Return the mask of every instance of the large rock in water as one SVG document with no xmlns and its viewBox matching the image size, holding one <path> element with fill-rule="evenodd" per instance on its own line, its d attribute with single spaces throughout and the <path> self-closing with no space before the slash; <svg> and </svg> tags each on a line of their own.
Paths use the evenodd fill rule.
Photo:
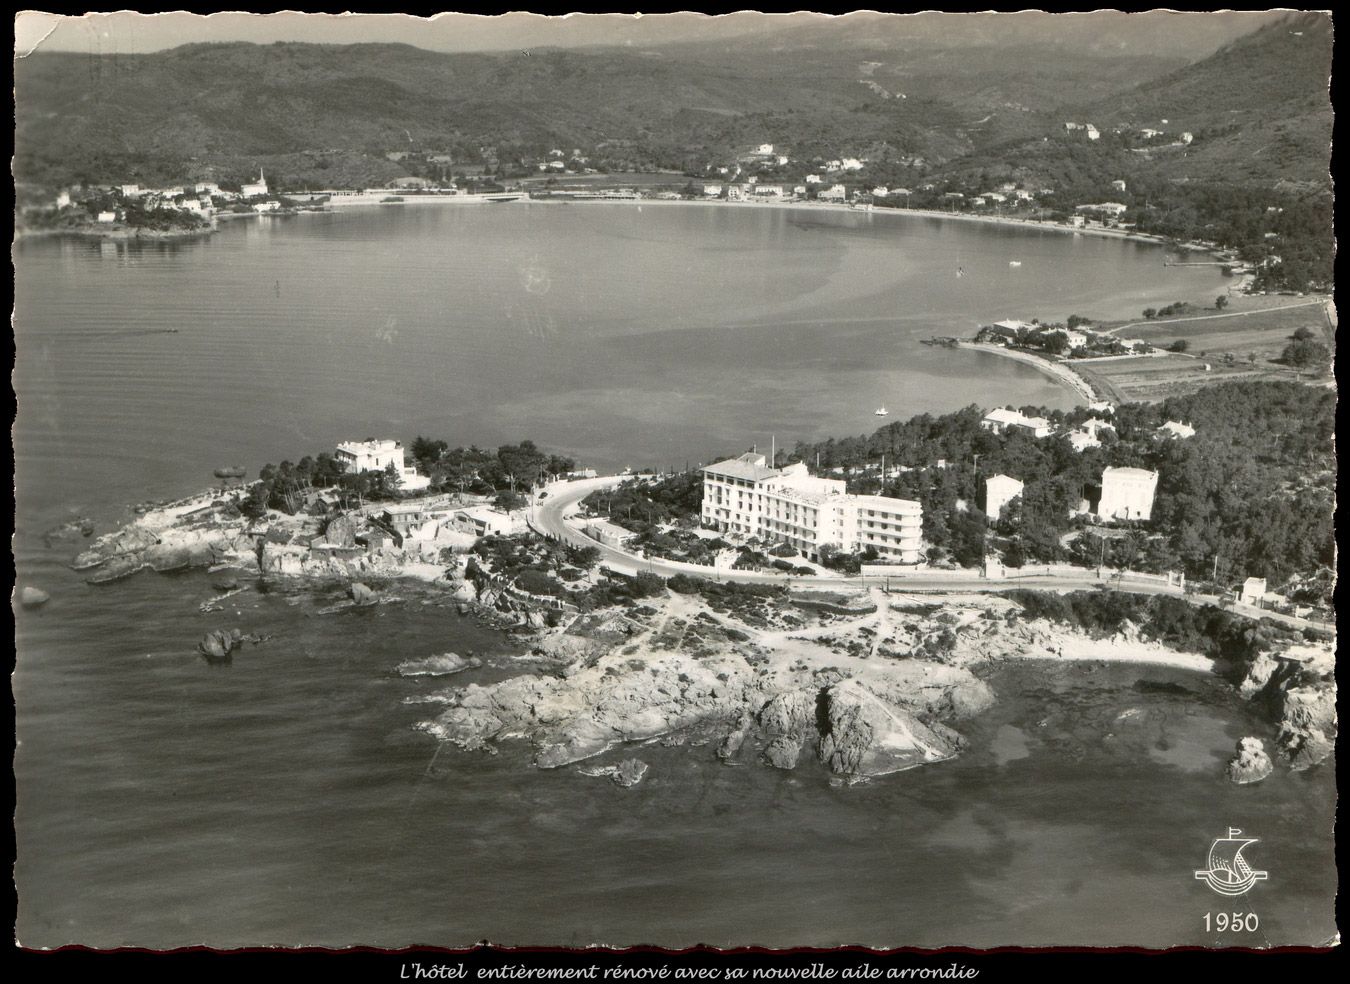
<svg viewBox="0 0 1350 984">
<path fill-rule="evenodd" d="M 630 787 L 639 783 L 645 776 L 649 768 L 646 762 L 634 758 L 620 762 L 613 775 L 614 782 L 623 787 Z"/>
<path fill-rule="evenodd" d="M 952 758 L 956 755 L 963 741 L 957 733 L 940 725 L 925 725 L 907 711 L 878 697 L 855 679 L 840 682 L 828 688 L 825 695 L 828 729 L 821 739 L 820 757 L 832 771 L 844 775 L 877 776 Z"/>
<path fill-rule="evenodd" d="M 763 756 L 766 763 L 776 768 L 787 770 L 794 769 L 797 765 L 801 750 L 801 741 L 797 738 L 785 736 L 780 736 L 772 741 L 764 750 Z"/>
<path fill-rule="evenodd" d="M 360 582 L 353 582 L 350 587 L 350 593 L 353 600 L 358 605 L 366 605 L 375 604 L 378 600 L 378 596 L 371 588 Z"/>
<path fill-rule="evenodd" d="M 50 594 L 40 589 L 29 586 L 25 586 L 20 593 L 19 599 L 21 604 L 25 607 L 31 608 L 40 606 L 50 599 Z"/>
<path fill-rule="evenodd" d="M 1227 773 L 1230 780 L 1241 785 L 1255 783 L 1267 777 L 1273 770 L 1273 764 L 1265 751 L 1262 740 L 1252 737 L 1244 737 L 1237 742 L 1237 755 L 1228 765 Z"/>
<path fill-rule="evenodd" d="M 482 666 L 482 661 L 476 657 L 463 657 L 451 652 L 440 655 L 432 656 L 417 660 L 403 661 L 395 669 L 402 676 L 436 676 L 453 674 L 469 668 L 477 668 Z"/>
</svg>

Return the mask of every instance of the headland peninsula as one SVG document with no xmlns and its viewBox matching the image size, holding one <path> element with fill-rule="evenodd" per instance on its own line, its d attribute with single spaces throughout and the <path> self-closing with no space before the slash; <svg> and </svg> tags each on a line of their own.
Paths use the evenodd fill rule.
<svg viewBox="0 0 1350 984">
<path fill-rule="evenodd" d="M 1219 468 L 1264 446 L 1275 426 L 1316 427 L 1329 402 L 1313 390 L 1285 383 L 1233 384 L 1157 407 L 1139 404 L 1036 416 L 1004 407 L 886 425 L 868 447 L 841 442 L 733 457 L 691 473 L 597 476 L 526 441 L 490 452 L 420 437 L 407 448 L 392 440 L 351 442 L 330 453 L 263 468 L 252 483 L 240 467 L 221 469 L 222 485 L 183 500 L 139 505 L 133 522 L 89 541 L 71 563 L 95 586 L 140 573 L 205 568 L 216 593 L 198 607 L 211 628 L 196 646 L 207 661 L 228 663 L 241 648 L 268 641 L 220 620 L 243 591 L 284 592 L 313 617 L 342 618 L 365 608 L 433 605 L 506 631 L 514 668 L 479 680 L 483 660 L 473 653 L 409 653 L 397 673 L 432 682 L 420 731 L 469 751 L 516 749 L 541 769 L 573 765 L 628 786 L 643 779 L 643 742 L 707 744 L 721 762 L 793 769 L 805 754 L 845 784 L 951 759 L 963 748 L 962 724 L 994 704 L 990 669 L 1014 659 L 1045 667 L 1131 662 L 1206 673 L 1267 710 L 1269 733 L 1243 737 L 1228 778 L 1256 782 L 1279 760 L 1298 770 L 1325 761 L 1336 738 L 1329 568 L 1320 565 L 1329 501 L 1308 496 L 1285 509 L 1307 532 L 1287 531 L 1286 554 L 1267 569 L 1278 584 L 1251 577 L 1229 590 L 1237 568 L 1184 552 L 1203 529 L 1187 516 L 1174 477 L 1203 464 Z M 745 476 L 772 502 L 823 503 L 864 516 L 890 502 L 915 506 L 894 537 L 864 521 L 846 542 L 819 530 L 721 509 L 725 476 Z M 1220 422 L 1233 400 L 1261 420 L 1222 456 L 1234 433 Z M 1237 524 L 1215 535 L 1248 536 L 1253 558 L 1266 549 L 1268 531 Z M 54 545 L 94 533 L 76 522 L 49 534 Z M 1097 497 L 1063 508 L 1055 499 L 1079 488 Z M 1282 483 L 1287 473 L 1275 466 L 1264 481 Z M 1250 496 L 1267 495 L 1267 484 L 1251 481 Z M 1105 463 L 1132 460 L 1158 470 Z M 979 474 L 964 464 L 984 456 Z"/>
</svg>

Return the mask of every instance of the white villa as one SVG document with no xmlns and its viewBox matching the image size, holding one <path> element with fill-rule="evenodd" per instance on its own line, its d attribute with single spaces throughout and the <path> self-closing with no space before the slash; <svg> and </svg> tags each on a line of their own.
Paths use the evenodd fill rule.
<svg viewBox="0 0 1350 984">
<path fill-rule="evenodd" d="M 921 561 L 922 509 L 919 502 L 882 496 L 845 494 L 845 481 L 811 476 L 805 464 L 796 463 L 781 469 L 767 467 L 765 455 L 749 453 L 704 467 L 703 525 L 747 536 L 755 536 L 794 547 L 810 558 L 819 558 L 820 549 L 828 544 L 848 553 L 873 547 L 887 559 L 910 565 Z"/>
<path fill-rule="evenodd" d="M 1022 482 L 1008 476 L 1000 474 L 986 479 L 985 513 L 992 520 L 998 519 L 1004 506 L 1022 494 L 1024 486 Z"/>
<path fill-rule="evenodd" d="M 1047 418 L 1026 416 L 1019 411 L 1003 408 L 996 408 L 988 413 L 981 421 L 981 426 L 995 433 L 1004 433 L 1010 429 L 1022 429 L 1037 438 L 1049 436 L 1053 429 Z"/>
<path fill-rule="evenodd" d="M 372 439 L 362 442 L 346 442 L 337 446 L 335 457 L 349 473 L 386 470 L 392 463 L 401 480 L 401 490 L 416 491 L 429 487 L 430 479 L 417 473 L 414 468 L 405 466 L 403 446 L 393 439 Z"/>
<path fill-rule="evenodd" d="M 1195 436 L 1195 429 L 1189 425 L 1179 421 L 1169 421 L 1158 427 L 1155 433 L 1165 438 L 1172 439 L 1185 439 Z"/>
<path fill-rule="evenodd" d="M 1150 520 L 1158 472 L 1132 467 L 1106 467 L 1102 474 L 1102 491 L 1096 514 L 1109 519 Z"/>
</svg>

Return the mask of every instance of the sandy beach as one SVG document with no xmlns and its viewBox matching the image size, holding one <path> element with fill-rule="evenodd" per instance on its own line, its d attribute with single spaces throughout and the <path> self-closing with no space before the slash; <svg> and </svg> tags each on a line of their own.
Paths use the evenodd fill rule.
<svg viewBox="0 0 1350 984">
<path fill-rule="evenodd" d="M 958 348 L 980 351 L 1021 362 L 1035 367 L 1047 375 L 1071 387 L 1085 400 L 1092 401 L 1099 399 L 1098 395 L 1087 381 L 1063 363 L 1051 362 L 1033 354 L 1008 349 L 1001 346 L 961 341 Z"/>
</svg>

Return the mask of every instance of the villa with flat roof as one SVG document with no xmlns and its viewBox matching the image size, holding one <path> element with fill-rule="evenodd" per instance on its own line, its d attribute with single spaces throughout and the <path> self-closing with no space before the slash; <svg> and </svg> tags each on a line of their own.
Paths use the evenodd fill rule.
<svg viewBox="0 0 1350 984">
<path fill-rule="evenodd" d="M 345 442 L 336 446 L 335 459 L 342 463 L 345 471 L 352 473 L 386 470 L 392 464 L 401 481 L 400 489 L 407 491 L 419 491 L 430 486 L 430 479 L 417 473 L 414 467 L 405 466 L 403 449 L 400 443 L 391 439 L 372 439 L 361 442 Z"/>
</svg>

